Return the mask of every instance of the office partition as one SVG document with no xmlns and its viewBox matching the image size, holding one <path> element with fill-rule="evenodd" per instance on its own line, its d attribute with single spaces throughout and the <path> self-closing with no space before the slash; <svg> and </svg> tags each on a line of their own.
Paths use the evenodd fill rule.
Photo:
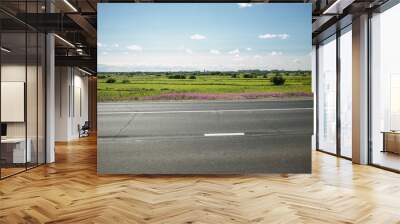
<svg viewBox="0 0 400 224">
<path fill-rule="evenodd" d="M 399 171 L 400 169 L 400 156 L 397 150 L 393 150 L 392 147 L 396 149 L 400 148 L 399 136 L 400 138 L 400 109 L 399 105 L 400 85 L 400 65 L 398 57 L 398 53 L 400 50 L 400 43 L 399 45 L 400 34 L 397 29 L 400 18 L 400 5 L 398 4 L 386 10 L 372 15 L 371 22 L 371 77 L 370 102 L 371 106 L 370 117 L 370 137 L 372 142 L 370 152 L 370 162 L 375 165 Z"/>
<path fill-rule="evenodd" d="M 45 34 L 23 22 L 18 20 L 11 15 L 1 12 L 1 17 L 13 22 L 13 26 L 10 26 L 6 23 L 0 23 L 0 45 L 1 49 L 0 66 L 1 111 L 0 120 L 3 128 L 0 149 L 0 179 L 5 178 L 45 163 L 45 63 Z M 22 16 L 28 13 L 39 13 L 44 12 L 42 6 L 44 1 L 21 1 L 18 5 L 17 11 Z M 8 2 L 1 2 L 0 6 L 10 6 Z"/>
<path fill-rule="evenodd" d="M 340 62 L 340 127 L 340 155 L 348 158 L 352 158 L 352 29 L 351 25 L 341 31 L 339 55 L 340 57 L 339 64 Z"/>
<path fill-rule="evenodd" d="M 318 99 L 318 144 L 318 148 L 321 150 L 336 154 L 336 147 L 337 149 L 336 140 L 337 129 L 336 120 L 336 103 L 337 91 L 336 87 L 337 83 L 336 50 L 336 36 L 334 35 L 319 45 L 318 52 L 318 89 L 320 90 L 317 95 Z"/>
</svg>

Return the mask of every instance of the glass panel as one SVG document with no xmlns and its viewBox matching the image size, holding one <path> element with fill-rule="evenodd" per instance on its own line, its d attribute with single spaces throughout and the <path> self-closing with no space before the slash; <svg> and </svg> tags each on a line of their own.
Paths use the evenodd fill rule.
<svg viewBox="0 0 400 224">
<path fill-rule="evenodd" d="M 335 35 L 328 40 L 320 45 L 318 51 L 319 51 L 318 58 L 318 83 L 318 87 L 319 91 L 318 98 L 318 120 L 319 118 L 318 127 L 318 136 L 319 140 L 318 145 L 319 149 L 332 153 L 336 153 L 336 42 Z"/>
<path fill-rule="evenodd" d="M 341 155 L 347 157 L 352 158 L 352 36 L 351 27 L 348 28 L 351 30 L 344 30 L 340 38 L 340 70 L 341 68 L 340 77 L 340 109 L 341 131 Z"/>
<path fill-rule="evenodd" d="M 45 73 L 45 35 L 30 29 L 22 22 L 9 17 L 0 12 L 1 48 L 1 94 L 2 92 L 1 103 L 2 141 L 0 147 L 0 158 L 1 178 L 16 173 L 45 162 Z M 22 13 L 41 13 L 45 12 L 45 0 L 39 1 L 1 1 L 0 6 L 15 14 Z M 38 22 L 28 18 L 33 23 Z"/>
<path fill-rule="evenodd" d="M 28 29 L 27 32 L 27 91 L 26 95 L 27 109 L 27 142 L 28 146 L 27 149 L 31 151 L 30 156 L 31 157 L 27 164 L 28 168 L 33 167 L 37 165 L 38 155 L 38 141 L 37 137 L 38 129 L 38 106 L 37 108 L 38 100 L 38 66 L 37 68 L 38 60 L 38 35 L 36 31 Z M 26 13 L 38 13 L 38 5 L 36 1 L 33 2 L 27 2 Z M 31 23 L 36 23 L 35 19 L 37 20 L 38 17 L 28 18 Z"/>
<path fill-rule="evenodd" d="M 26 151 L 26 130 L 25 107 L 26 75 L 26 35 L 24 31 L 19 33 L 2 33 L 1 38 L 2 47 L 7 50 L 1 50 L 1 108 L 2 136 L 1 145 L 2 177 L 8 176 L 25 170 L 26 163 L 27 159 L 30 160 L 30 150 Z"/>
<path fill-rule="evenodd" d="M 45 50 L 45 35 L 40 33 L 39 32 L 38 39 L 39 37 L 38 44 L 38 163 L 41 164 L 45 163 L 45 61 L 46 57 Z"/>
<path fill-rule="evenodd" d="M 400 5 L 397 5 L 392 8 L 380 14 L 375 15 L 372 19 L 372 75 L 371 79 L 372 91 L 372 100 L 371 98 L 372 110 L 371 116 L 372 123 L 371 127 L 372 137 L 372 163 L 393 169 L 400 170 L 400 112 L 399 107 L 400 85 L 400 64 L 398 58 L 398 52 L 400 52 L 400 34 L 396 28 L 400 19 Z"/>
<path fill-rule="evenodd" d="M 27 33 L 28 42 L 27 69 L 27 106 L 27 136 L 28 150 L 30 147 L 30 160 L 28 160 L 28 167 L 32 167 L 37 165 L 37 161 L 38 153 L 37 155 L 38 145 L 37 141 L 38 123 L 37 117 L 38 115 L 37 100 L 38 96 L 37 79 L 38 70 L 37 66 L 38 60 L 37 53 L 37 42 L 38 40 L 36 31 Z"/>
</svg>

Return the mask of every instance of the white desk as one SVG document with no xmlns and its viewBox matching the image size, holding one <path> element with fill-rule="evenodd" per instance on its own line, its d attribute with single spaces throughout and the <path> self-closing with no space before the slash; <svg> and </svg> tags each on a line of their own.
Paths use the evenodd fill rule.
<svg viewBox="0 0 400 224">
<path fill-rule="evenodd" d="M 25 138 L 4 138 L 6 139 L 1 139 L 1 144 L 6 146 L 7 147 L 12 146 L 12 162 L 15 163 L 20 163 L 31 162 L 31 139 L 28 138 L 27 141 L 28 143 L 25 152 Z"/>
</svg>

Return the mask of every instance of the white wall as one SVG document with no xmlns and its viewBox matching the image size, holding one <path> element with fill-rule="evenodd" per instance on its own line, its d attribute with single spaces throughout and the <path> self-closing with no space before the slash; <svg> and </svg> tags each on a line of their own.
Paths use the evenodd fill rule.
<svg viewBox="0 0 400 224">
<path fill-rule="evenodd" d="M 17 64 L 3 64 L 1 67 L 1 81 L 12 81 L 25 82 L 26 69 L 25 64 L 21 65 Z M 11 122 L 7 123 L 7 133 L 8 137 L 25 137 L 25 122 Z M 8 108 L 1 108 L 2 110 L 6 110 Z"/>
<path fill-rule="evenodd" d="M 3 87 L 4 82 L 17 82 L 24 83 L 25 86 L 18 90 L 19 92 L 14 94 L 20 94 L 24 95 L 26 89 L 26 100 L 25 96 L 21 96 L 23 102 L 19 102 L 21 105 L 17 108 L 6 107 L 3 105 L 2 109 L 2 114 L 7 113 L 21 113 L 22 120 L 14 122 L 5 122 L 7 125 L 7 138 L 24 138 L 26 135 L 29 140 L 32 158 L 31 162 L 36 162 L 37 157 L 39 159 L 38 163 L 44 163 L 45 144 L 44 137 L 45 133 L 44 126 L 45 126 L 44 105 L 44 76 L 40 67 L 30 65 L 26 66 L 25 63 L 3 63 L 1 67 L 2 87 Z M 11 92 L 4 92 L 5 89 L 2 88 L 2 94 L 2 98 L 11 98 L 6 96 Z M 14 101 L 15 105 L 19 103 Z M 26 111 L 26 120 L 24 115 Z"/>
<path fill-rule="evenodd" d="M 65 67 L 56 67 L 55 70 L 55 141 L 66 141 L 70 138 L 68 134 L 70 131 L 69 122 L 68 124 L 69 118 L 69 89 L 70 82 L 69 68 Z"/>
<path fill-rule="evenodd" d="M 75 138 L 79 137 L 78 126 L 78 124 L 82 126 L 86 120 L 87 122 L 88 120 L 88 79 L 86 76 L 82 76 L 82 75 L 83 74 L 79 72 L 77 75 L 77 70 L 74 70 L 75 73 L 74 78 L 74 84 L 73 82 L 75 92 L 72 94 L 76 94 L 73 97 L 75 105 L 72 109 L 72 114 L 71 125 L 72 129 L 71 131 L 71 135 Z M 79 104 L 79 100 L 81 101 Z"/>
<path fill-rule="evenodd" d="M 28 72 L 28 77 L 27 100 L 27 106 L 30 106 L 32 109 L 37 107 L 36 102 L 37 104 L 36 93 L 36 80 L 31 79 L 31 74 L 36 74 L 36 66 L 27 66 L 19 64 L 3 64 L 1 68 L 1 81 L 6 82 L 22 82 L 26 83 L 26 72 Z M 8 122 L 8 133 L 9 137 L 25 137 L 25 122 Z M 28 124 L 29 131 L 31 128 L 36 130 L 36 123 L 37 115 L 27 108 Z M 2 110 L 7 110 L 7 108 L 2 108 Z M 28 135 L 29 138 L 29 132 Z"/>
<path fill-rule="evenodd" d="M 70 67 L 56 67 L 56 80 L 55 87 L 56 85 L 55 98 L 55 121 L 56 125 L 55 138 L 56 141 L 67 141 L 79 138 L 78 125 L 83 125 L 88 119 L 88 78 L 81 72 L 78 69 Z M 80 104 L 82 108 L 78 108 Z"/>
</svg>

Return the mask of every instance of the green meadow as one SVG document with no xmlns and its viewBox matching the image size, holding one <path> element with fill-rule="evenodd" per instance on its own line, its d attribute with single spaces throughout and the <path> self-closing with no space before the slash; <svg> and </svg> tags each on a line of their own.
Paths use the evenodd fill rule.
<svg viewBox="0 0 400 224">
<path fill-rule="evenodd" d="M 259 72 L 254 74 L 252 73 L 228 73 L 220 72 L 215 74 L 189 73 L 102 73 L 98 74 L 98 99 L 100 102 L 111 101 L 126 101 L 137 100 L 156 99 L 158 96 L 167 94 L 180 94 L 184 97 L 184 94 L 214 94 L 214 96 L 223 96 L 227 94 L 239 94 L 252 93 L 256 94 L 265 93 L 302 93 L 308 96 L 311 94 L 311 77 L 310 72 L 295 72 L 267 73 L 263 74 Z M 284 85 L 277 85 L 272 82 L 272 78 L 277 75 L 282 76 L 285 80 Z M 182 77 L 177 78 L 172 78 L 178 74 Z"/>
</svg>

